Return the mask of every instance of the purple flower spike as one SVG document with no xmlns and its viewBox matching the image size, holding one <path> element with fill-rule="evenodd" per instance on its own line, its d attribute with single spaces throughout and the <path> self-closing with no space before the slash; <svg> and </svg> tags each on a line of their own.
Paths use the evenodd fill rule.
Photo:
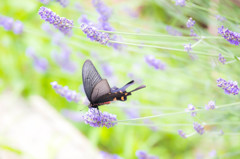
<svg viewBox="0 0 240 159">
<path fill-rule="evenodd" d="M 225 91 L 226 94 L 230 94 L 237 95 L 239 93 L 239 89 L 238 84 L 236 81 L 228 81 L 228 82 L 225 80 L 221 78 L 220 77 L 217 81 L 217 86 L 221 88 Z"/>
<path fill-rule="evenodd" d="M 137 152 L 136 150 L 136 155 L 138 158 L 139 159 L 159 159 L 159 157 L 147 154 L 147 152 L 146 151 L 138 150 Z"/>
<path fill-rule="evenodd" d="M 4 21 L 3 19 L 2 24 L 5 30 L 10 31 L 8 30 L 12 30 L 14 24 L 14 20 L 12 18 L 4 17 Z"/>
<path fill-rule="evenodd" d="M 73 21 L 67 19 L 63 17 L 58 16 L 58 15 L 49 9 L 45 7 L 40 7 L 38 14 L 42 17 L 40 18 L 50 23 L 51 25 L 52 23 L 55 27 L 66 35 L 71 35 L 71 31 L 73 26 Z"/>
<path fill-rule="evenodd" d="M 226 20 L 226 18 L 222 16 L 218 15 L 215 16 L 217 20 L 222 22 Z"/>
<path fill-rule="evenodd" d="M 104 21 L 108 21 L 108 20 L 110 17 L 112 13 L 112 10 L 104 4 L 104 2 L 100 0 L 92 0 L 92 3 L 95 8 L 97 11 L 101 16 L 101 17 Z"/>
<path fill-rule="evenodd" d="M 181 130 L 178 130 L 178 134 L 183 138 L 187 138 L 186 134 Z"/>
<path fill-rule="evenodd" d="M 40 2 L 44 4 L 47 4 L 51 1 L 49 0 L 40 0 Z"/>
<path fill-rule="evenodd" d="M 175 36 L 182 36 L 182 33 L 178 31 L 172 27 L 171 26 L 167 26 L 166 29 L 166 30 L 168 33 L 169 34 Z"/>
<path fill-rule="evenodd" d="M 195 24 L 195 20 L 194 20 L 190 17 L 187 22 L 186 24 L 187 28 L 190 28 L 194 26 Z"/>
<path fill-rule="evenodd" d="M 161 61 L 158 59 L 157 59 L 152 55 L 147 55 L 146 57 L 145 55 L 145 60 L 148 65 L 154 67 L 157 71 L 158 69 L 162 70 L 166 70 L 166 64 Z"/>
<path fill-rule="evenodd" d="M 99 112 L 98 109 L 92 108 L 90 108 L 83 117 L 84 120 L 86 124 L 88 124 L 93 127 L 104 127 L 104 126 L 108 128 L 112 127 L 117 124 L 117 122 L 116 115 L 115 115 L 105 112 L 102 113 L 99 109 Z"/>
<path fill-rule="evenodd" d="M 104 33 L 97 31 L 94 27 L 87 25 L 83 23 L 82 22 L 81 27 L 82 31 L 87 35 L 87 37 L 94 41 L 96 41 L 103 45 L 106 45 L 108 43 L 109 39 L 109 35 L 106 33 Z"/>
<path fill-rule="evenodd" d="M 64 8 L 68 6 L 69 2 L 69 0 L 55 0 L 60 3 L 60 6 L 61 4 Z"/>
<path fill-rule="evenodd" d="M 182 7 L 183 7 L 187 4 L 185 4 L 185 0 L 175 0 L 175 5 L 178 6 L 178 5 Z"/>
<path fill-rule="evenodd" d="M 187 53 L 191 53 L 189 52 L 192 51 L 192 48 L 190 43 L 188 44 L 184 44 L 184 49 Z"/>
<path fill-rule="evenodd" d="M 197 109 L 191 104 L 189 104 L 187 110 L 186 108 L 186 112 L 191 112 L 191 116 L 194 117 L 197 115 L 197 114 L 198 113 L 193 111 Z"/>
<path fill-rule="evenodd" d="M 47 71 L 48 67 L 48 63 L 47 59 L 40 57 L 36 54 L 35 50 L 31 48 L 27 48 L 26 53 L 26 55 L 32 59 L 34 63 L 34 67 L 37 71 L 42 72 L 43 72 Z"/>
<path fill-rule="evenodd" d="M 16 34 L 21 34 L 23 31 L 23 23 L 20 21 L 15 21 L 13 28 L 13 32 Z"/>
<path fill-rule="evenodd" d="M 213 101 L 209 101 L 208 105 L 205 106 L 206 111 L 207 110 L 210 110 L 211 108 L 211 110 L 215 109 L 215 102 Z"/>
<path fill-rule="evenodd" d="M 68 86 L 64 86 L 64 87 L 60 85 L 55 81 L 53 82 L 51 82 L 52 87 L 56 92 L 57 93 L 66 98 L 69 102 L 73 101 L 77 103 L 80 101 L 80 96 L 81 98 L 80 94 L 75 91 L 69 90 Z"/>
<path fill-rule="evenodd" d="M 228 30 L 228 28 L 225 29 L 224 26 L 222 26 L 218 28 L 218 33 L 227 40 L 230 44 L 235 45 L 236 45 L 236 46 L 240 44 L 240 33 L 235 32 Z"/>
<path fill-rule="evenodd" d="M 195 123 L 194 121 L 193 126 L 195 130 L 198 134 L 203 135 L 204 133 L 204 126 L 203 126 L 200 124 L 196 122 Z"/>
<path fill-rule="evenodd" d="M 115 154 L 110 154 L 106 152 L 102 151 L 100 152 L 101 158 L 102 159 L 123 159 L 121 157 Z"/>
<path fill-rule="evenodd" d="M 226 60 L 222 55 L 223 54 L 219 54 L 219 56 L 218 60 L 223 64 L 225 64 Z"/>
</svg>

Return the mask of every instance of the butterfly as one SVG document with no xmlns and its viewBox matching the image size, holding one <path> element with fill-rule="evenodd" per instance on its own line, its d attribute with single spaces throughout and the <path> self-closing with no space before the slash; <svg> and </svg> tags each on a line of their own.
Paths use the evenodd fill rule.
<svg viewBox="0 0 240 159">
<path fill-rule="evenodd" d="M 134 79 L 125 85 L 123 87 L 119 88 L 115 86 L 111 88 L 110 87 L 108 82 L 106 79 L 102 79 L 100 75 L 97 71 L 93 64 L 90 60 L 86 60 L 83 65 L 82 72 L 82 77 L 84 90 L 87 97 L 90 102 L 89 106 L 87 107 L 92 108 L 97 108 L 102 105 L 109 104 L 113 101 L 117 101 L 117 100 L 121 101 L 125 101 L 127 100 L 127 96 L 131 95 L 132 93 L 133 92 L 146 87 L 145 85 L 142 85 L 133 90 L 129 92 L 125 90 L 134 83 Z"/>
</svg>

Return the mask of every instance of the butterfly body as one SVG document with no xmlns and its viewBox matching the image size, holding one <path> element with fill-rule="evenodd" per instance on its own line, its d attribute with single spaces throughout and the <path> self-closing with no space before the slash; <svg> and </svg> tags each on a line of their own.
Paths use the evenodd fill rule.
<svg viewBox="0 0 240 159">
<path fill-rule="evenodd" d="M 129 92 L 126 91 L 127 88 L 135 82 L 133 80 L 128 83 L 121 88 L 117 88 L 117 87 L 110 88 L 110 87 L 107 80 L 106 79 L 102 79 L 101 77 L 94 66 L 90 60 L 86 60 L 83 66 L 82 72 L 83 84 L 86 95 L 90 102 L 89 106 L 87 107 L 92 108 L 97 108 L 102 105 L 109 104 L 113 101 L 119 100 L 120 101 L 126 101 L 128 96 L 133 92 L 140 89 L 145 88 L 145 84 Z"/>
</svg>

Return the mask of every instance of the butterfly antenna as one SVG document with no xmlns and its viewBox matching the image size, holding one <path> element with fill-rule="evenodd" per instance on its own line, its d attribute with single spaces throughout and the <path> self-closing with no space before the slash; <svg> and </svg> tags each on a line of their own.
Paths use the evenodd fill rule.
<svg viewBox="0 0 240 159">
<path fill-rule="evenodd" d="M 142 85 L 133 90 L 128 93 L 130 93 L 138 90 L 146 87 L 145 85 Z"/>
</svg>

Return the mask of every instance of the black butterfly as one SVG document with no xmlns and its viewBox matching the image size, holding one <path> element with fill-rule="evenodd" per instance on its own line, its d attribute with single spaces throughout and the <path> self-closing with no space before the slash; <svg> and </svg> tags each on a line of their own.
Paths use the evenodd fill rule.
<svg viewBox="0 0 240 159">
<path fill-rule="evenodd" d="M 147 87 L 144 85 L 140 86 L 137 88 L 129 92 L 125 92 L 127 88 L 134 83 L 134 79 L 121 88 L 117 88 L 117 87 L 110 88 L 110 87 L 107 80 L 106 79 L 102 79 L 101 77 L 94 66 L 90 60 L 86 60 L 83 66 L 82 71 L 82 76 L 84 89 L 87 97 L 90 102 L 89 107 L 90 108 L 98 108 L 98 106 L 106 104 L 110 104 L 111 101 L 117 101 L 115 100 L 125 101 L 127 100 L 127 96 L 131 95 L 131 93 L 138 90 Z"/>
</svg>

